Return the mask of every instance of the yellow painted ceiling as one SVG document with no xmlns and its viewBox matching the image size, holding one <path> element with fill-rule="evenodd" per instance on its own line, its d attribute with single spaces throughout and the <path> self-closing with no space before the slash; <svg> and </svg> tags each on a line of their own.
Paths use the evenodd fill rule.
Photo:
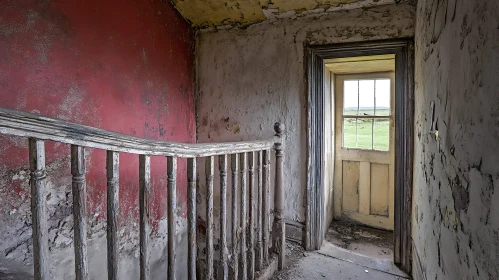
<svg viewBox="0 0 499 280">
<path fill-rule="evenodd" d="M 184 17 L 188 20 L 192 22 L 193 26 L 198 27 L 217 26 L 233 24 L 248 24 L 262 21 L 268 18 L 264 15 L 264 10 L 276 10 L 280 14 L 294 10 L 298 15 L 304 11 L 322 8 L 326 10 L 332 7 L 336 7 L 342 4 L 348 4 L 361 1 L 362 0 L 173 0 L 173 3 Z"/>
</svg>

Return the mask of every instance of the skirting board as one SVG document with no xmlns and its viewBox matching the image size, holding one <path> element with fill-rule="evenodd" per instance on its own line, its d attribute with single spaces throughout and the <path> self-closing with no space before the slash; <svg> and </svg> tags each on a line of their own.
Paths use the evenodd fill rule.
<svg viewBox="0 0 499 280">
<path fill-rule="evenodd" d="M 303 241 L 304 233 L 304 225 L 300 223 L 292 221 L 286 221 L 285 227 L 286 233 L 286 239 L 289 241 L 297 243 L 303 246 L 304 244 L 304 239 Z"/>
<path fill-rule="evenodd" d="M 268 264 L 265 269 L 258 273 L 256 277 L 254 277 L 258 280 L 267 280 L 271 279 L 278 270 L 278 265 L 277 254 L 276 256 L 275 254 L 270 257 Z"/>
</svg>

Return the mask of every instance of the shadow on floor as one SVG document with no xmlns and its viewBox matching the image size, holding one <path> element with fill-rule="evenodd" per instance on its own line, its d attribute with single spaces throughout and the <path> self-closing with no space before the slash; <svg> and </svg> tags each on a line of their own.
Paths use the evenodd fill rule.
<svg viewBox="0 0 499 280">
<path fill-rule="evenodd" d="M 392 231 L 388 231 L 376 229 L 344 221 L 333 221 L 325 236 L 325 240 L 341 248 L 363 255 L 374 258 L 393 259 L 393 246 L 394 240 Z"/>
<path fill-rule="evenodd" d="M 288 243 L 286 252 L 287 258 L 286 268 L 275 275 L 272 279 L 277 280 L 309 280 L 317 279 L 350 280 L 356 279 L 363 280 L 383 280 L 410 279 L 410 277 L 393 264 L 393 236 L 392 232 L 374 229 L 348 223 L 335 221 L 326 235 L 326 240 L 320 250 L 312 252 L 304 252 L 300 245 Z"/>
</svg>

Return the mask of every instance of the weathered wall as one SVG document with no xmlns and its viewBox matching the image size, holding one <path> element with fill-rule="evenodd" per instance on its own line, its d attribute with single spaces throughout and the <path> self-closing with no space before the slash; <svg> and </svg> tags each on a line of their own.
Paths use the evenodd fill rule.
<svg viewBox="0 0 499 280">
<path fill-rule="evenodd" d="M 14 0 L 2 2 L 0 12 L 0 106 L 31 112 L 136 136 L 173 141 L 195 142 L 195 127 L 193 85 L 193 64 L 194 34 L 187 23 L 171 5 L 158 0 L 124 1 L 53 1 Z M 0 257 L 24 264 L 29 272 L 32 256 L 29 199 L 27 140 L 15 137 L 0 136 Z M 48 188 L 47 200 L 48 208 L 51 267 L 53 279 L 70 279 L 74 270 L 72 240 L 71 182 L 68 145 L 47 143 Z M 120 221 L 121 254 L 128 257 L 122 259 L 120 279 L 138 278 L 138 155 L 120 154 Z M 90 270 L 94 278 L 105 270 L 105 237 L 106 193 L 105 151 L 87 151 L 87 181 L 90 249 L 89 254 Z M 166 229 L 166 159 L 153 157 L 152 168 L 151 214 L 155 229 L 163 235 Z M 180 161 L 178 178 L 179 214 L 185 213 L 186 191 L 186 176 L 185 161 Z M 153 273 L 164 264 L 164 239 L 152 238 L 156 249 L 151 257 Z"/>
<path fill-rule="evenodd" d="M 235 141 L 253 139 L 265 139 L 273 135 L 273 125 L 277 120 L 285 124 L 285 183 L 286 219 L 304 223 L 305 217 L 306 163 L 306 96 L 307 92 L 306 81 L 305 47 L 309 44 L 323 44 L 414 36 L 414 6 L 403 4 L 318 14 L 294 20 L 286 19 L 253 25 L 244 30 L 236 28 L 214 32 L 201 32 L 197 39 L 197 91 L 199 95 L 198 114 L 198 142 L 215 141 Z"/>
<path fill-rule="evenodd" d="M 185 18 L 192 22 L 193 26 L 200 27 L 231 25 L 247 25 L 273 18 L 293 17 L 294 18 L 305 15 L 310 12 L 314 13 L 342 9 L 349 9 L 372 6 L 382 4 L 387 4 L 384 2 L 394 2 L 394 0 L 271 0 L 233 0 L 229 1 L 213 0 L 173 0 L 173 3 Z"/>
<path fill-rule="evenodd" d="M 427 279 L 499 279 L 499 167 L 497 163 L 499 158 L 499 2 L 495 0 L 469 1 L 463 0 L 434 1 L 420 0 L 417 9 L 416 44 L 415 111 L 416 121 L 413 230 L 414 249 L 414 260 L 420 260 L 421 266 L 413 265 L 415 270 L 420 268 Z M 435 102 L 435 122 L 438 135 L 430 132 L 430 102 Z"/>
</svg>

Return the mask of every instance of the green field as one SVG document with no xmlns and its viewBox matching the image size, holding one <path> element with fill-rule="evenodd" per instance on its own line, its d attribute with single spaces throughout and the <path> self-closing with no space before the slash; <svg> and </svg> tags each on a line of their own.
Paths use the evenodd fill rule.
<svg viewBox="0 0 499 280">
<path fill-rule="evenodd" d="M 344 119 L 343 132 L 344 141 L 343 146 L 347 148 L 372 149 L 379 150 L 389 150 L 389 121 L 386 119 L 357 119 L 357 125 L 355 119 Z M 345 114 L 351 115 L 354 112 L 345 112 Z M 372 112 L 366 112 L 366 114 L 372 114 Z M 364 110 L 360 113 L 363 114 Z M 382 113 L 388 113 L 387 111 Z"/>
</svg>

